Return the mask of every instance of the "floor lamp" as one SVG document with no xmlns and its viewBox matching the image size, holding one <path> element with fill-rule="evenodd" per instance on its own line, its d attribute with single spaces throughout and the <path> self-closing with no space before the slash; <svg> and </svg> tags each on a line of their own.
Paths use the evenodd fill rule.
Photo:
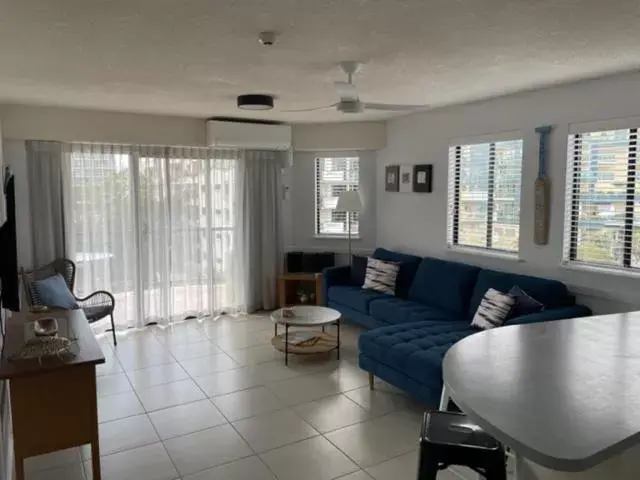
<svg viewBox="0 0 640 480">
<path fill-rule="evenodd" d="M 338 211 L 342 211 L 346 212 L 347 223 L 348 227 L 348 245 L 349 265 L 352 265 L 352 250 L 351 217 L 351 213 L 356 212 L 361 212 L 363 208 L 363 204 L 359 192 L 354 190 L 342 192 L 339 198 L 335 210 Z"/>
</svg>

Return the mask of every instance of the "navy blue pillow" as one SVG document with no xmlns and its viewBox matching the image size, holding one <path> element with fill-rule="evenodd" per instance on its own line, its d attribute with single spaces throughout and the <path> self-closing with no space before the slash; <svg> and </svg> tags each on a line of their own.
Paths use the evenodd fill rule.
<svg viewBox="0 0 640 480">
<path fill-rule="evenodd" d="M 364 283 L 365 278 L 366 274 L 367 263 L 368 257 L 364 256 L 357 255 L 353 255 L 350 273 L 350 284 L 361 287 Z"/>
<path fill-rule="evenodd" d="M 519 317 L 525 315 L 542 312 L 545 307 L 542 303 L 538 301 L 529 295 L 518 286 L 516 285 L 511 288 L 508 294 L 516 298 L 516 302 L 511 311 L 509 318 Z"/>
<path fill-rule="evenodd" d="M 64 279 L 60 274 L 57 274 L 32 283 L 32 287 L 39 297 L 42 304 L 49 307 L 55 307 L 67 309 L 76 309 L 78 306 L 73 295 L 70 291 Z"/>
</svg>

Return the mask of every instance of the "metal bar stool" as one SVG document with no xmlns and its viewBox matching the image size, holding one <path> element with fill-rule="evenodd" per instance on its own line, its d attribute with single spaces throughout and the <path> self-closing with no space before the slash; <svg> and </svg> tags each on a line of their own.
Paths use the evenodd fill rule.
<svg viewBox="0 0 640 480">
<path fill-rule="evenodd" d="M 424 413 L 420 442 L 420 451 L 418 471 L 418 480 L 436 480 L 438 471 L 445 469 L 452 465 L 465 466 L 475 471 L 487 480 L 506 480 L 506 470 L 504 449 L 500 443 L 461 413 L 440 411 Z"/>
</svg>

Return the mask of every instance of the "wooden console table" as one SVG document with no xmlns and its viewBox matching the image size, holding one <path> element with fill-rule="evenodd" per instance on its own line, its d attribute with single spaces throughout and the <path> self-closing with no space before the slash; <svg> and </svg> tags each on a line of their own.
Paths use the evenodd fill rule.
<svg viewBox="0 0 640 480">
<path fill-rule="evenodd" d="M 24 480 L 24 459 L 30 457 L 86 444 L 91 444 L 93 480 L 101 480 L 97 403 L 96 377 L 95 366 L 104 363 L 105 359 L 82 310 L 48 312 L 39 316 L 54 316 L 58 322 L 60 335 L 75 340 L 71 348 L 76 357 L 68 361 L 56 358 L 10 361 L 9 357 L 19 349 L 30 335 L 31 322 L 36 316 L 22 313 L 13 315 L 7 321 L 6 334 L 0 361 L 0 379 L 9 381 L 13 433 L 16 480 Z"/>
<path fill-rule="evenodd" d="M 288 305 L 293 305 L 298 303 L 296 296 L 296 290 L 301 283 L 305 283 L 314 282 L 315 302 L 309 302 L 318 305 L 322 305 L 322 273 L 286 273 L 278 276 L 278 301 L 280 309 Z"/>
</svg>

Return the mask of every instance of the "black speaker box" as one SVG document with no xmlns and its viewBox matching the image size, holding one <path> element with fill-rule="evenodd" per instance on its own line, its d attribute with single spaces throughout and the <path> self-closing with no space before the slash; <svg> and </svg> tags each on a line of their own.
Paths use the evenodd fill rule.
<svg viewBox="0 0 640 480">
<path fill-rule="evenodd" d="M 286 256 L 286 271 L 289 273 L 316 273 L 321 272 L 324 268 L 334 266 L 335 264 L 335 254 L 331 252 L 305 253 L 306 252 L 289 252 Z"/>
</svg>

